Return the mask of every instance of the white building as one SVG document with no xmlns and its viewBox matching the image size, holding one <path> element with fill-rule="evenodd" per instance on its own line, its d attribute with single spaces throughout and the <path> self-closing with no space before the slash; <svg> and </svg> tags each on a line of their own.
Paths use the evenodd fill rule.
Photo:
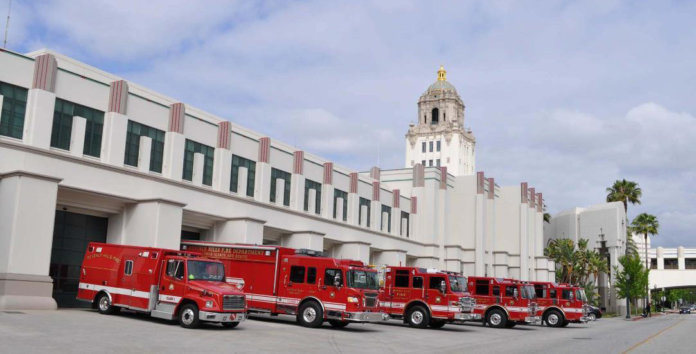
<svg viewBox="0 0 696 354">
<path fill-rule="evenodd" d="M 612 273 L 614 266 L 620 266 L 618 258 L 625 254 L 626 240 L 626 214 L 622 202 L 613 202 L 600 204 L 584 208 L 575 208 L 560 212 L 552 217 L 550 223 L 544 227 L 544 245 L 552 239 L 566 238 L 574 241 L 576 245 L 580 239 L 588 239 L 588 248 L 597 250 L 608 259 L 609 268 Z M 625 303 L 618 298 L 613 287 L 614 281 L 612 274 L 600 274 L 598 284 L 598 291 L 600 295 L 603 307 L 606 307 L 608 311 L 618 313 L 625 312 Z"/>
<path fill-rule="evenodd" d="M 686 248 L 681 246 L 676 248 L 666 248 L 660 247 L 649 249 L 648 254 L 650 261 L 649 286 L 650 290 L 657 289 L 661 290 L 671 288 L 675 288 L 692 287 L 696 286 L 696 248 Z"/>
<path fill-rule="evenodd" d="M 553 279 L 554 267 L 542 255 L 542 195 L 525 184 L 501 188 L 479 171 L 476 175 L 449 174 L 446 167 L 424 167 L 420 162 L 406 169 L 360 173 L 296 149 L 238 125 L 59 54 L 44 50 L 23 55 L 7 51 L 0 51 L 0 289 L 0 308 L 55 308 L 57 301 L 60 306 L 74 306 L 80 264 L 88 241 L 172 248 L 178 248 L 182 238 L 260 244 L 274 244 L 325 251 L 335 257 L 358 259 L 372 264 L 433 266 L 478 275 L 510 276 L 525 279 Z M 469 154 L 462 157 L 473 170 L 473 139 Z"/>
</svg>

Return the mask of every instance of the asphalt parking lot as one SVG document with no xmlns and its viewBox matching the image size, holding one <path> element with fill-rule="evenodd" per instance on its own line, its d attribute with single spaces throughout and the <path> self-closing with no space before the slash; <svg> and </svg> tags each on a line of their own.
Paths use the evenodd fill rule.
<svg viewBox="0 0 696 354">
<path fill-rule="evenodd" d="M 447 325 L 441 329 L 413 329 L 393 320 L 383 324 L 353 324 L 343 329 L 334 329 L 327 325 L 316 330 L 297 326 L 290 317 L 273 318 L 257 317 L 244 322 L 236 328 L 228 329 L 213 325 L 194 330 L 183 329 L 175 323 L 151 318 L 145 315 L 125 312 L 117 315 L 101 315 L 93 310 L 59 310 L 55 311 L 0 311 L 0 342 L 3 353 L 47 353 L 103 352 L 110 353 L 139 352 L 187 352 L 222 351 L 236 353 L 422 353 L 426 352 L 445 353 L 567 353 L 588 352 L 619 353 L 630 349 L 635 352 L 692 352 L 690 346 L 681 347 L 684 338 L 689 338 L 696 328 L 696 315 L 670 315 L 635 321 L 627 321 L 617 318 L 603 319 L 587 324 L 571 324 L 565 328 L 550 328 L 538 326 L 520 326 L 510 329 L 496 329 L 483 327 L 479 324 Z"/>
</svg>

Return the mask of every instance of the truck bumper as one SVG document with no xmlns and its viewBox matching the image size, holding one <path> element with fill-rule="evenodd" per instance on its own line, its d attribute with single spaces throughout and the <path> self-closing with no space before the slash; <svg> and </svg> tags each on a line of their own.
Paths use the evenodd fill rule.
<svg viewBox="0 0 696 354">
<path fill-rule="evenodd" d="M 217 312 L 199 311 L 199 319 L 202 321 L 223 323 L 221 322 L 240 322 L 244 321 L 247 317 L 245 313 L 223 313 Z"/>
<path fill-rule="evenodd" d="M 541 317 L 539 316 L 529 316 L 525 317 L 525 322 L 528 323 L 534 324 L 541 323 Z"/>
<path fill-rule="evenodd" d="M 389 317 L 387 314 L 380 312 L 344 312 L 344 319 L 349 321 L 356 322 L 374 322 L 385 321 L 389 319 Z"/>
<path fill-rule="evenodd" d="M 454 316 L 454 320 L 457 321 L 472 321 L 481 320 L 482 317 L 481 314 L 467 313 L 456 313 Z"/>
<path fill-rule="evenodd" d="M 585 316 L 582 316 L 579 320 L 580 323 L 586 323 L 590 321 L 589 317 Z"/>
</svg>

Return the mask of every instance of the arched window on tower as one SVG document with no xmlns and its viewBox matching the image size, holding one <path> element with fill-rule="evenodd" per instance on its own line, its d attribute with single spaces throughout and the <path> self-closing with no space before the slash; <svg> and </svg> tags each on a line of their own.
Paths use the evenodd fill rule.
<svg viewBox="0 0 696 354">
<path fill-rule="evenodd" d="M 424 114 L 424 118 L 423 122 L 424 124 L 427 123 L 427 115 Z"/>
<path fill-rule="evenodd" d="M 432 112 L 431 124 L 438 124 L 439 122 L 439 112 L 438 108 L 434 108 L 433 107 Z"/>
<path fill-rule="evenodd" d="M 446 117 L 446 112 L 443 112 L 443 122 L 447 122 Z"/>
</svg>

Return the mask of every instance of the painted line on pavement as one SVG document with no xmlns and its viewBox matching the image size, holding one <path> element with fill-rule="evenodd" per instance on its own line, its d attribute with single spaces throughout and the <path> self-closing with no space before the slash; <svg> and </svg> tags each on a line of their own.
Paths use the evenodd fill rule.
<svg viewBox="0 0 696 354">
<path fill-rule="evenodd" d="M 645 344 L 665 332 L 669 330 L 683 322 L 684 321 L 683 319 L 678 322 L 656 333 L 642 341 L 636 344 L 625 351 L 622 353 L 627 353 L 639 347 L 640 346 Z"/>
</svg>

